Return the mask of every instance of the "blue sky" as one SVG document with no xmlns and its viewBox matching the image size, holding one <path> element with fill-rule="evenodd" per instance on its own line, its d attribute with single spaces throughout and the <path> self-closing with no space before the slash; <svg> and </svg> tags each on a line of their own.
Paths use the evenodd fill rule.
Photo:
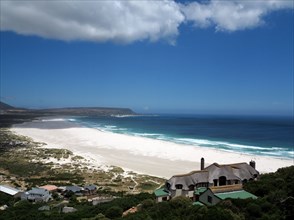
<svg viewBox="0 0 294 220">
<path fill-rule="evenodd" d="M 119 4 L 120 14 L 109 20 L 106 15 L 116 12 L 101 3 L 93 2 L 99 5 L 89 5 L 85 9 L 77 7 L 80 14 L 74 13 L 66 5 L 66 10 L 53 13 L 54 4 L 49 6 L 35 5 L 34 1 L 26 1 L 21 9 L 9 1 L 6 6 L 1 0 L 1 100 L 15 106 L 35 108 L 86 106 L 128 107 L 138 112 L 236 114 L 293 114 L 293 5 L 243 5 L 243 1 L 233 1 L 233 5 L 212 2 L 205 5 L 200 2 L 152 2 L 146 1 L 144 5 L 125 5 L 119 1 L 114 3 Z M 88 26 L 93 29 L 64 28 L 57 26 L 65 22 L 81 21 L 81 27 Z M 54 14 L 59 19 L 59 23 L 39 21 Z M 138 17 L 132 20 L 122 18 L 130 16 L 124 11 L 131 11 L 134 15 L 138 11 Z M 31 9 L 30 17 L 25 19 L 19 16 L 26 11 L 22 8 Z M 97 7 L 91 18 L 87 17 L 90 6 Z M 160 4 L 168 4 L 168 11 L 158 11 Z M 220 12 L 228 10 L 235 10 L 235 17 Z M 109 12 L 103 15 L 101 8 Z M 99 17 L 99 22 L 95 23 L 95 17 Z M 34 9 L 39 11 L 36 14 L 32 13 Z M 42 9 L 46 16 L 39 13 Z"/>
</svg>

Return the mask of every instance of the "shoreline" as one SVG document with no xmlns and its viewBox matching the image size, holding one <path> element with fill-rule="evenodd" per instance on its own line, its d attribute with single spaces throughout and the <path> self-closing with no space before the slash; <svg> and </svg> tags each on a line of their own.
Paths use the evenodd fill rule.
<svg viewBox="0 0 294 220">
<path fill-rule="evenodd" d="M 95 165 L 112 165 L 122 167 L 123 169 L 154 176 L 169 178 L 173 175 L 187 173 L 193 170 L 200 170 L 200 158 L 205 157 L 205 166 L 215 162 L 221 164 L 225 164 L 254 161 L 256 162 L 256 168 L 260 173 L 274 172 L 279 168 L 294 165 L 294 161 L 290 159 L 272 158 L 274 157 L 229 152 L 208 148 L 174 143 L 166 141 L 114 133 L 103 131 L 93 128 L 83 127 L 71 121 L 62 120 L 62 116 L 58 119 L 56 118 L 43 118 L 20 124 L 16 124 L 12 126 L 11 131 L 21 135 L 30 137 L 35 141 L 46 143 L 48 148 L 60 148 L 67 149 L 78 155 L 91 159 Z"/>
</svg>

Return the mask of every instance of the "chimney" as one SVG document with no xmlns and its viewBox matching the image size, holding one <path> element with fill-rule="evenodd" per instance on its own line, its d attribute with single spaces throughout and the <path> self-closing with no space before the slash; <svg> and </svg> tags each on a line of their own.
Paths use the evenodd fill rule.
<svg viewBox="0 0 294 220">
<path fill-rule="evenodd" d="M 203 170 L 204 170 L 204 166 L 205 162 L 203 156 L 201 159 L 201 165 L 200 169 Z"/>
<path fill-rule="evenodd" d="M 249 163 L 249 165 L 255 169 L 256 165 L 255 161 L 251 160 Z"/>
</svg>

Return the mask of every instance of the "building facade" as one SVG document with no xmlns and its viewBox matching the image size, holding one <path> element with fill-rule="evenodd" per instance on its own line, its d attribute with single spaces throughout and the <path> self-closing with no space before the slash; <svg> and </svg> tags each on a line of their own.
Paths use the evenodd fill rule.
<svg viewBox="0 0 294 220">
<path fill-rule="evenodd" d="M 175 175 L 168 180 L 166 182 L 164 189 L 160 189 L 165 193 L 164 198 L 173 198 L 179 196 L 184 196 L 189 198 L 194 201 L 199 201 L 199 194 L 197 198 L 197 193 L 201 189 L 210 189 L 212 194 L 231 191 L 242 190 L 244 183 L 258 179 L 259 173 L 255 168 L 255 162 L 251 160 L 249 164 L 242 162 L 244 163 L 226 164 L 220 164 L 214 163 L 206 167 L 204 165 L 204 160 L 205 159 L 201 158 L 201 169 L 197 171 L 193 171 L 189 173 L 181 175 Z M 162 196 L 156 196 L 158 202 L 162 201 Z M 214 198 L 213 196 L 209 196 L 213 199 L 213 197 L 216 201 L 220 198 Z M 160 195 L 159 191 L 154 193 Z M 205 193 L 209 194 L 211 192 L 208 191 Z M 203 203 L 205 204 L 208 196 Z"/>
<path fill-rule="evenodd" d="M 45 189 L 41 188 L 32 188 L 32 189 L 28 191 L 23 193 L 21 197 L 22 200 L 28 200 L 34 202 L 47 202 L 51 199 L 51 195 L 49 191 Z"/>
</svg>

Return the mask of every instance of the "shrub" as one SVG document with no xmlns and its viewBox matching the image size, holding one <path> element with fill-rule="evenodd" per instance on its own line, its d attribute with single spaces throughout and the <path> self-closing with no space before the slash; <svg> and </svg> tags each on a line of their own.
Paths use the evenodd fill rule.
<svg viewBox="0 0 294 220">
<path fill-rule="evenodd" d="M 154 206 L 155 204 L 154 200 L 150 199 L 147 199 L 143 201 L 142 204 L 142 209 L 148 209 Z"/>
<path fill-rule="evenodd" d="M 258 206 L 258 205 L 254 203 L 250 203 L 247 207 L 247 210 L 250 216 L 259 217 L 263 214 L 262 213 L 260 206 Z"/>
<path fill-rule="evenodd" d="M 123 212 L 122 208 L 121 208 L 117 206 L 113 206 L 109 208 L 108 208 L 105 213 L 106 217 L 113 219 L 118 218 L 122 216 Z"/>
<path fill-rule="evenodd" d="M 186 208 L 190 206 L 191 206 L 192 203 L 190 199 L 186 197 L 182 196 L 178 196 L 180 197 L 173 198 L 170 202 L 171 207 L 174 208 Z"/>
</svg>

